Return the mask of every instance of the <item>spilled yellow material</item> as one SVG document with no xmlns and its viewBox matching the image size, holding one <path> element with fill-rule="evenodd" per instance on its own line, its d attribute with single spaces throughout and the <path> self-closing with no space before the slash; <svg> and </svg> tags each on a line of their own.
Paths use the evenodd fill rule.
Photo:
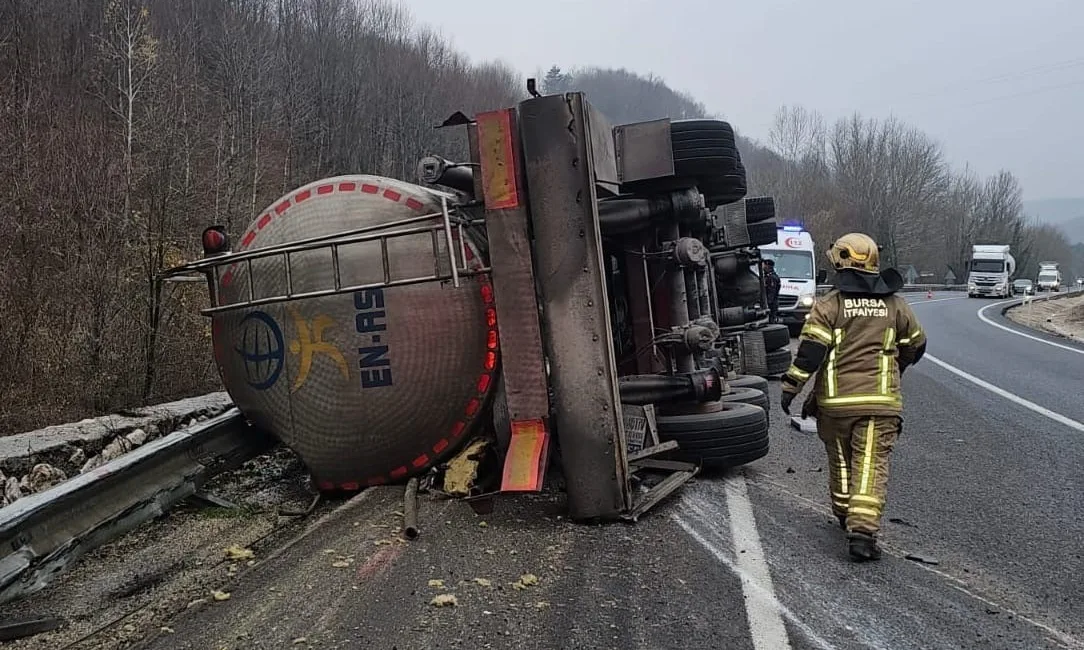
<svg viewBox="0 0 1084 650">
<path fill-rule="evenodd" d="M 478 467 L 490 442 L 484 439 L 479 439 L 474 441 L 448 462 L 444 478 L 444 492 L 454 496 L 468 496 L 478 476 Z"/>
</svg>

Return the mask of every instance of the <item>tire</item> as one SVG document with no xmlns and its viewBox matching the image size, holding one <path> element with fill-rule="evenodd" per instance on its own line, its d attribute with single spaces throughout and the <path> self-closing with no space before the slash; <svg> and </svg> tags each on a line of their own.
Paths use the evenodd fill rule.
<svg viewBox="0 0 1084 650">
<path fill-rule="evenodd" d="M 721 401 L 725 403 L 740 403 L 756 406 L 764 410 L 770 426 L 770 403 L 766 392 L 753 388 L 734 387 L 730 386 L 731 391 L 721 396 Z"/>
<path fill-rule="evenodd" d="M 784 374 L 790 366 L 792 362 L 792 355 L 789 349 L 785 348 L 766 353 L 767 376 L 776 376 Z"/>
<path fill-rule="evenodd" d="M 744 176 L 739 175 L 735 158 L 723 156 L 712 156 L 695 158 L 675 159 L 674 163 L 675 175 L 679 177 L 697 179 L 704 185 L 710 186 L 716 184 L 720 179 L 724 182 L 732 182 L 737 179 L 723 180 L 730 176 L 739 177 L 744 182 Z"/>
<path fill-rule="evenodd" d="M 727 384 L 732 388 L 752 388 L 767 393 L 769 385 L 768 381 L 761 377 L 753 375 L 738 375 L 731 378 L 727 378 Z"/>
<path fill-rule="evenodd" d="M 715 155 L 724 155 L 723 152 L 727 155 L 736 155 L 736 143 L 733 138 L 719 137 L 712 137 L 700 139 L 673 141 L 672 146 L 675 158 L 683 158 L 688 157 L 690 153 L 699 150 L 706 149 L 721 152 Z"/>
<path fill-rule="evenodd" d="M 746 215 L 746 220 L 747 224 L 754 224 L 769 220 L 774 220 L 776 215 L 774 201 L 774 197 L 754 197 L 745 199 Z"/>
<path fill-rule="evenodd" d="M 702 193 L 709 210 L 743 199 L 747 191 L 746 175 L 732 126 L 725 121 L 705 119 L 673 120 L 670 126 L 674 161 L 675 177 L 693 179 Z"/>
<path fill-rule="evenodd" d="M 723 144 L 712 146 L 700 146 L 682 149 L 674 152 L 675 163 L 704 161 L 724 163 L 729 167 L 736 169 L 738 160 L 734 147 Z"/>
<path fill-rule="evenodd" d="M 679 450 L 666 455 L 672 459 L 699 463 L 707 467 L 716 468 L 732 467 L 750 462 L 766 455 L 769 451 L 768 428 L 766 412 L 758 407 L 741 403 L 724 403 L 722 412 L 667 416 L 659 416 L 657 420 L 660 439 L 678 441 Z"/>
<path fill-rule="evenodd" d="M 726 121 L 709 119 L 684 119 L 671 121 L 670 127 L 672 139 L 705 137 L 705 134 L 720 134 L 734 138 L 734 131 L 731 125 Z"/>
<path fill-rule="evenodd" d="M 750 242 L 750 246 L 758 246 L 768 244 L 774 244 L 778 238 L 778 230 L 776 220 L 770 220 L 749 224 L 748 229 Z"/>
<path fill-rule="evenodd" d="M 698 187 L 705 198 L 706 207 L 711 211 L 718 207 L 736 202 L 744 198 L 747 192 L 747 187 L 744 169 L 743 167 L 739 174 L 733 174 L 720 179 L 716 179 L 705 183 L 701 183 Z"/>
<path fill-rule="evenodd" d="M 789 329 L 786 325 L 780 324 L 769 324 L 759 329 L 763 337 L 764 341 L 765 350 L 770 352 L 784 348 L 789 346 L 791 338 Z"/>
</svg>

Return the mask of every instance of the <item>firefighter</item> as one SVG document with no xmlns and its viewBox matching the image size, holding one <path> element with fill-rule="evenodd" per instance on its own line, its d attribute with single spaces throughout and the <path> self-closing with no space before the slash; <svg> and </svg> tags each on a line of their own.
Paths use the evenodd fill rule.
<svg viewBox="0 0 1084 650">
<path fill-rule="evenodd" d="M 770 316 L 769 317 L 770 322 L 774 323 L 778 321 L 778 307 L 781 284 L 780 276 L 775 272 L 775 262 L 771 258 L 763 261 L 763 272 L 765 292 Z"/>
<path fill-rule="evenodd" d="M 877 560 L 880 556 L 878 537 L 886 496 L 890 454 L 902 427 L 902 400 L 899 378 L 907 367 L 918 362 L 925 352 L 926 338 L 916 317 L 906 301 L 896 293 L 905 284 L 901 275 L 893 269 L 880 272 L 878 246 L 870 236 L 853 232 L 836 240 L 828 255 L 837 272 L 834 289 L 816 302 L 802 331 L 795 360 L 782 379 L 781 406 L 789 416 L 791 403 L 815 373 L 814 389 L 802 407 L 802 416 L 816 416 L 818 433 L 828 453 L 831 507 L 847 535 L 850 556 L 856 561 Z"/>
</svg>

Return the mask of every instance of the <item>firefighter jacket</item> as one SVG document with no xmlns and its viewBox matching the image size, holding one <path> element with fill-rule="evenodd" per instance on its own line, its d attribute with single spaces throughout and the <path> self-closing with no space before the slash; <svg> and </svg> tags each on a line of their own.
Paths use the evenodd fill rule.
<svg viewBox="0 0 1084 650">
<path fill-rule="evenodd" d="M 904 369 L 918 361 L 925 352 L 926 340 L 917 318 L 905 300 L 896 294 L 903 282 L 898 272 L 891 270 L 878 275 L 863 273 L 847 269 L 840 272 L 835 289 L 817 300 L 802 330 L 795 360 L 782 379 L 784 392 L 799 393 L 810 378 L 816 373 L 814 389 L 818 411 L 830 416 L 899 415 L 903 409 L 899 380 Z"/>
</svg>

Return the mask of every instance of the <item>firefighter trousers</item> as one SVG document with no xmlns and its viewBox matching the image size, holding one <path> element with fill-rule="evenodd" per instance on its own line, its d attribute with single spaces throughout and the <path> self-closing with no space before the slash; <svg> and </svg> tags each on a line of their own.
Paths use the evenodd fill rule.
<svg viewBox="0 0 1084 650">
<path fill-rule="evenodd" d="M 898 416 L 827 416 L 822 413 L 817 418 L 818 434 L 825 445 L 829 463 L 830 492 L 833 514 L 846 517 L 846 529 L 851 532 L 862 532 L 876 535 L 879 531 L 886 498 L 889 469 L 889 457 L 900 432 L 901 420 Z"/>
</svg>

